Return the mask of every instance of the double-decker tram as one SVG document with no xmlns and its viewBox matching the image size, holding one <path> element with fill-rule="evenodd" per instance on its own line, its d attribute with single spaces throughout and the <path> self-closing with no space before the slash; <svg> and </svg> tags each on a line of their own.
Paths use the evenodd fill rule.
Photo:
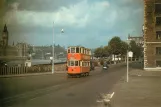
<svg viewBox="0 0 161 107">
<path fill-rule="evenodd" d="M 67 71 L 68 77 L 74 76 L 78 77 L 85 76 L 89 76 L 90 68 L 91 51 L 90 49 L 84 47 L 76 46 L 70 46 L 72 47 L 68 47 L 67 58 Z"/>
</svg>

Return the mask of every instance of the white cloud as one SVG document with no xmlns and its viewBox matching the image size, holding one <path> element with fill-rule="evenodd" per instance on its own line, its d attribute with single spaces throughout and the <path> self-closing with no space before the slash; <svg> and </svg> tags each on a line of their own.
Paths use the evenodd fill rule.
<svg viewBox="0 0 161 107">
<path fill-rule="evenodd" d="M 74 5 L 69 6 L 68 8 L 66 7 L 60 7 L 60 9 L 58 11 L 54 12 L 36 12 L 23 10 L 19 11 L 17 9 L 19 5 L 18 3 L 15 3 L 11 6 L 15 9 L 12 11 L 8 12 L 6 16 L 7 22 L 11 24 L 16 22 L 17 23 L 23 25 L 34 25 L 47 27 L 52 26 L 52 22 L 55 21 L 55 24 L 58 26 L 66 26 L 70 27 L 72 26 L 79 27 L 83 27 L 85 26 L 90 22 L 98 18 L 99 18 L 103 17 L 101 15 L 110 5 L 107 1 L 99 2 L 95 2 L 91 4 L 88 3 L 87 0 L 84 0 Z M 114 19 L 110 19 L 108 20 L 112 20 Z"/>
</svg>

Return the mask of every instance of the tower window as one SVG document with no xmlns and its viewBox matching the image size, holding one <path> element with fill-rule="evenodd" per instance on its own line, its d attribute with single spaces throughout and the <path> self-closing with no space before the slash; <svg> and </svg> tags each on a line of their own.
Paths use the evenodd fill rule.
<svg viewBox="0 0 161 107">
<path fill-rule="evenodd" d="M 156 47 L 156 53 L 157 55 L 161 55 L 161 47 Z"/>
<path fill-rule="evenodd" d="M 156 26 L 161 26 L 161 17 L 156 17 Z"/>
<path fill-rule="evenodd" d="M 156 15 L 161 14 L 161 4 L 155 4 L 155 14 L 158 14 Z"/>
<path fill-rule="evenodd" d="M 157 31 L 156 34 L 156 39 L 160 40 L 161 38 L 161 31 Z"/>
<path fill-rule="evenodd" d="M 161 61 L 156 61 L 156 67 L 161 67 Z"/>
</svg>

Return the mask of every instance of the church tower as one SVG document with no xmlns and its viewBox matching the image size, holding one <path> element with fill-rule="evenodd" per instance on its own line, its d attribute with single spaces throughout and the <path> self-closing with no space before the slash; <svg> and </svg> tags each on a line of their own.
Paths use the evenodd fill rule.
<svg viewBox="0 0 161 107">
<path fill-rule="evenodd" d="M 5 49 L 8 45 L 8 40 L 9 36 L 8 38 L 8 32 L 6 24 L 5 24 L 2 34 L 2 45 Z"/>
</svg>

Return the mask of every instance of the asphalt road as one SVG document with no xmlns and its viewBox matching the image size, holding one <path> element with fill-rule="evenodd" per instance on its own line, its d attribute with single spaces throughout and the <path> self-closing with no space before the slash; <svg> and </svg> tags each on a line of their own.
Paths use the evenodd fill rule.
<svg viewBox="0 0 161 107">
<path fill-rule="evenodd" d="M 97 105 L 96 101 L 98 96 L 98 93 L 109 93 L 116 82 L 121 79 L 121 78 L 126 72 L 126 65 L 120 65 L 118 66 L 109 68 L 108 72 L 103 72 L 102 73 L 101 68 L 97 68 L 95 71 L 91 71 L 91 73 L 89 77 L 76 78 L 66 78 L 66 74 L 43 75 L 39 76 L 15 77 L 11 78 L 0 78 L 0 107 L 53 107 L 93 107 Z"/>
</svg>

